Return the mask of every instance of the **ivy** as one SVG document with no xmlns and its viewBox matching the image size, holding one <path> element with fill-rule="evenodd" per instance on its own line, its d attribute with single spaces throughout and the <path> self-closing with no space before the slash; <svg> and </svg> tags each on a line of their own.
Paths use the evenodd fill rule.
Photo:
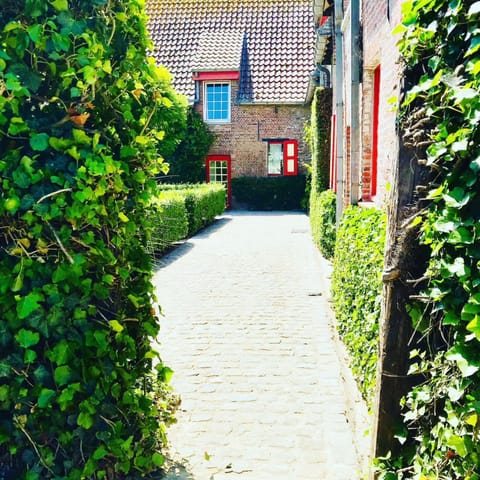
<svg viewBox="0 0 480 480">
<path fill-rule="evenodd" d="M 39 479 L 137 479 L 163 464 L 164 424 L 172 418 L 166 382 L 171 373 L 150 345 L 159 330 L 151 281 L 151 260 L 144 250 L 151 226 L 146 219 L 157 187 L 153 177 L 166 169 L 160 156 L 174 150 L 185 123 L 185 103 L 172 91 L 169 74 L 145 56 L 151 45 L 147 37 L 142 1 L 100 0 L 13 0 L 2 6 L 0 25 L 0 310 L 0 477 L 36 480 Z"/>
<path fill-rule="evenodd" d="M 313 194 L 313 189 L 310 196 L 310 210 L 309 215 L 312 232 L 312 236 L 315 243 L 324 257 L 328 259 L 333 259 L 335 249 L 336 235 L 336 194 L 331 190 L 326 190 L 320 193 Z"/>
<path fill-rule="evenodd" d="M 456 0 L 410 0 L 403 4 L 403 23 L 398 30 L 402 33 L 400 48 L 405 60 L 405 75 L 411 85 L 401 109 L 401 123 L 414 134 L 417 123 L 427 118 L 432 127 L 423 147 L 424 163 L 432 169 L 433 181 L 427 197 L 429 207 L 416 221 L 421 227 L 421 243 L 429 247 L 430 257 L 425 274 L 426 281 L 419 302 L 410 305 L 411 316 L 417 330 L 421 332 L 425 341 L 413 350 L 410 374 L 419 376 L 421 382 L 403 400 L 405 429 L 400 438 L 403 445 L 397 457 L 378 460 L 380 479 L 480 479 L 480 443 L 478 439 L 480 394 L 480 365 L 479 322 L 480 306 L 479 184 L 480 132 L 478 127 L 480 119 L 480 32 L 479 28 L 480 2 Z"/>
<path fill-rule="evenodd" d="M 377 209 L 351 206 L 345 211 L 338 229 L 334 255 L 332 281 L 332 292 L 339 333 L 351 357 L 351 368 L 358 382 L 360 391 L 371 408 L 376 384 L 376 369 L 378 354 L 378 335 L 382 289 L 382 278 L 386 225 L 386 215 Z"/>
</svg>

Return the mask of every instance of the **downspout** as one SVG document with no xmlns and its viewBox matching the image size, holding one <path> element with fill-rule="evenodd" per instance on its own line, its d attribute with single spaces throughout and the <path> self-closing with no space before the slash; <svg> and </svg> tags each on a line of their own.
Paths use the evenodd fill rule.
<svg viewBox="0 0 480 480">
<path fill-rule="evenodd" d="M 350 125 L 351 129 L 350 148 L 350 203 L 355 206 L 360 198 L 360 132 L 359 119 L 360 87 L 360 60 L 361 56 L 360 47 L 360 15 L 359 0 L 351 0 L 350 5 L 350 25 L 351 43 L 350 47 L 351 57 L 351 94 Z"/>
<path fill-rule="evenodd" d="M 336 224 L 339 225 L 343 210 L 344 193 L 343 152 L 344 144 L 343 140 L 344 128 L 344 111 L 343 88 L 343 36 L 342 31 L 343 9 L 343 0 L 335 0 L 334 8 L 335 12 L 335 95 L 336 103 L 335 107 L 336 111 L 336 138 L 334 139 L 336 146 L 336 165 L 337 169 L 336 184 Z"/>
</svg>

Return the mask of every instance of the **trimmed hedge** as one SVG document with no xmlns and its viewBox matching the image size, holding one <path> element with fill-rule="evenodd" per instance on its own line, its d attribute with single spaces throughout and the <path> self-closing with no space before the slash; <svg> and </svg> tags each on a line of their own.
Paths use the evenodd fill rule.
<svg viewBox="0 0 480 480">
<path fill-rule="evenodd" d="M 306 180 L 306 176 L 300 175 L 298 176 L 258 177 L 242 177 L 232 179 L 232 193 L 234 206 L 239 207 L 241 206 L 249 210 L 302 210 L 302 200 L 305 194 Z"/>
<path fill-rule="evenodd" d="M 210 183 L 208 184 L 200 184 L 184 190 L 185 196 L 185 203 L 187 212 L 188 226 L 188 234 L 193 235 L 201 229 L 213 222 L 216 216 L 224 212 L 226 204 L 226 191 L 224 185 L 217 183 Z"/>
<path fill-rule="evenodd" d="M 152 207 L 150 222 L 152 226 L 152 232 L 147 245 L 147 251 L 151 253 L 164 251 L 176 242 L 194 234 L 204 227 L 212 223 L 216 216 L 221 214 L 225 211 L 226 193 L 224 186 L 216 183 L 191 185 L 187 184 L 171 185 L 161 185 L 159 192 L 152 202 Z"/>
<path fill-rule="evenodd" d="M 336 193 L 330 190 L 326 190 L 319 194 L 312 194 L 310 200 L 310 210 L 309 215 L 313 240 L 325 258 L 332 259 L 334 255 L 336 236 Z"/>
<path fill-rule="evenodd" d="M 338 229 L 332 278 L 332 293 L 338 324 L 338 331 L 351 356 L 351 367 L 363 396 L 371 408 L 372 405 L 376 381 L 376 368 L 378 353 L 378 334 L 382 289 L 381 275 L 383 268 L 386 221 L 386 215 L 377 209 L 351 206 L 345 212 Z"/>
<path fill-rule="evenodd" d="M 160 192 L 153 202 L 154 210 L 154 218 L 152 218 L 153 231 L 148 243 L 147 250 L 152 253 L 156 251 L 160 252 L 164 251 L 168 248 L 175 242 L 185 238 L 188 234 L 188 225 L 187 212 L 185 202 L 185 195 L 180 191 L 168 191 Z"/>
</svg>

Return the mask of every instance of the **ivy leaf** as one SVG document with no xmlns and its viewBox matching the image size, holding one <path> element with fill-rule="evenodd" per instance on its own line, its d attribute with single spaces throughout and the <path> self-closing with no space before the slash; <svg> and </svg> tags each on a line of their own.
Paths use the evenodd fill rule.
<svg viewBox="0 0 480 480">
<path fill-rule="evenodd" d="M 40 333 L 27 330 L 22 328 L 15 336 L 15 338 L 19 344 L 21 346 L 26 349 L 37 344 L 40 340 Z"/>
<path fill-rule="evenodd" d="M 109 451 L 102 445 L 101 445 L 94 451 L 93 456 L 94 460 L 100 460 L 104 458 L 105 456 L 109 454 Z"/>
<path fill-rule="evenodd" d="M 461 437 L 454 435 L 452 435 L 449 440 L 448 439 L 447 445 L 456 451 L 461 457 L 465 457 L 468 453 L 465 443 L 464 439 Z"/>
<path fill-rule="evenodd" d="M 64 11 L 68 10 L 68 1 L 66 0 L 55 0 L 49 3 L 58 11 Z"/>
<path fill-rule="evenodd" d="M 38 401 L 38 407 L 41 408 L 46 408 L 51 403 L 51 399 L 55 396 L 55 391 L 50 389 L 43 388 L 39 396 Z"/>
<path fill-rule="evenodd" d="M 24 319 L 28 317 L 31 313 L 41 308 L 40 301 L 44 300 L 43 295 L 35 292 L 33 292 L 24 297 L 21 298 L 17 305 L 17 313 L 20 319 Z"/>
<path fill-rule="evenodd" d="M 110 326 L 112 329 L 113 330 L 118 333 L 122 332 L 124 329 L 124 327 L 116 320 L 113 320 L 109 321 Z"/>
<path fill-rule="evenodd" d="M 152 459 L 153 463 L 156 467 L 160 467 L 164 464 L 165 460 L 164 456 L 156 452 L 156 453 L 153 454 Z"/>
<path fill-rule="evenodd" d="M 29 142 L 32 149 L 36 151 L 44 151 L 48 148 L 49 144 L 49 136 L 45 133 L 39 133 L 41 134 L 36 134 L 31 137 Z"/>
<path fill-rule="evenodd" d="M 90 429 L 93 425 L 93 419 L 91 415 L 85 412 L 81 412 L 78 417 L 77 420 L 77 424 L 87 430 Z"/>
<path fill-rule="evenodd" d="M 480 13 L 480 1 L 475 1 L 470 7 L 468 12 L 468 16 L 469 16 Z"/>
<path fill-rule="evenodd" d="M 54 378 L 55 382 L 59 385 L 64 385 L 68 383 L 71 378 L 72 374 L 72 369 L 68 366 L 64 365 L 56 368 L 54 372 Z"/>
</svg>

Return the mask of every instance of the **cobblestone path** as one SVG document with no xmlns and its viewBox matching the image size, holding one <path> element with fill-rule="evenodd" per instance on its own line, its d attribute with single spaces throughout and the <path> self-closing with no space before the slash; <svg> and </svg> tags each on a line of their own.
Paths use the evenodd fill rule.
<svg viewBox="0 0 480 480">
<path fill-rule="evenodd" d="M 358 480 L 362 478 L 359 463 L 368 446 L 367 437 L 358 431 L 364 427 L 352 420 L 351 411 L 363 408 L 355 398 L 356 392 L 344 382 L 345 368 L 339 357 L 338 342 L 332 340 L 331 315 L 327 298 L 325 261 L 319 257 L 311 241 L 307 216 L 297 213 L 257 213 L 235 212 L 223 217 L 215 224 L 164 257 L 154 279 L 163 313 L 160 350 L 164 360 L 175 372 L 172 383 L 182 399 L 177 424 L 169 428 L 170 451 L 179 464 L 171 468 L 168 479 L 215 480 Z"/>
</svg>

